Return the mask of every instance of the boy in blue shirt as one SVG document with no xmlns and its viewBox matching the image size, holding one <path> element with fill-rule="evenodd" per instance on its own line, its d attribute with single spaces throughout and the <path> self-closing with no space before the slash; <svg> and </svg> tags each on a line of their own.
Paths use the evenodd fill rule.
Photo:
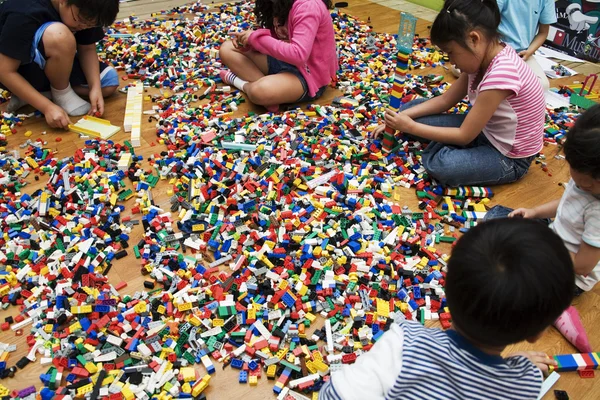
<svg viewBox="0 0 600 400">
<path fill-rule="evenodd" d="M 550 25 L 557 21 L 555 7 L 555 0 L 496 0 L 501 14 L 501 21 L 499 26 L 499 30 L 503 41 L 514 48 L 535 73 L 546 91 L 549 87 L 549 81 L 540 65 L 538 64 L 533 55 L 538 48 L 542 46 L 548 34 Z"/>
<path fill-rule="evenodd" d="M 49 126 L 57 128 L 67 128 L 70 117 L 88 113 L 101 115 L 104 110 L 104 97 L 114 93 L 118 85 L 118 76 L 114 68 L 98 61 L 96 43 L 104 37 L 103 27 L 113 24 L 119 9 L 119 0 L 7 0 L 0 5 L 0 87 L 13 93 L 6 111 L 13 112 L 28 103 L 43 113 Z M 91 104 L 82 99 L 79 95 L 88 97 Z"/>
<path fill-rule="evenodd" d="M 415 322 L 403 321 L 390 327 L 367 353 L 360 356 L 354 364 L 344 366 L 332 373 L 330 381 L 323 386 L 319 394 L 319 400 L 400 399 L 407 400 L 476 399 L 499 400 L 536 399 L 541 389 L 543 371 L 556 362 L 542 352 L 521 352 L 504 357 L 500 356 L 506 346 L 525 340 L 534 343 L 562 311 L 568 307 L 573 297 L 573 263 L 561 239 L 547 227 L 533 220 L 505 218 L 482 223 L 473 228 L 459 239 L 448 262 L 445 291 L 453 322 L 451 330 L 429 329 Z"/>
</svg>

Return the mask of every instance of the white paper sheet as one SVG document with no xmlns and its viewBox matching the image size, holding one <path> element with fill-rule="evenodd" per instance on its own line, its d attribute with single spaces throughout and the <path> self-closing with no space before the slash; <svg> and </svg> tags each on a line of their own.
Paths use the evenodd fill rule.
<svg viewBox="0 0 600 400">
<path fill-rule="evenodd" d="M 576 71 L 569 68 L 563 66 L 569 73 L 569 75 L 561 76 L 557 75 L 555 71 L 551 68 L 557 64 L 557 63 L 547 58 L 540 56 L 534 55 L 535 59 L 549 78 L 552 79 L 562 78 L 566 76 L 570 76 L 577 75 Z"/>
<path fill-rule="evenodd" d="M 535 54 L 543 57 L 552 58 L 558 59 L 571 62 L 584 62 L 584 60 L 579 59 L 566 54 L 564 54 L 558 51 L 548 47 L 542 46 L 535 53 Z"/>
<path fill-rule="evenodd" d="M 570 99 L 550 90 L 547 90 L 544 94 L 546 103 L 548 107 L 552 108 L 556 108 L 567 107 L 570 105 Z"/>
<path fill-rule="evenodd" d="M 544 380 L 540 393 L 540 394 L 537 400 L 541 400 L 545 395 L 559 379 L 560 375 L 554 371 Z"/>
</svg>

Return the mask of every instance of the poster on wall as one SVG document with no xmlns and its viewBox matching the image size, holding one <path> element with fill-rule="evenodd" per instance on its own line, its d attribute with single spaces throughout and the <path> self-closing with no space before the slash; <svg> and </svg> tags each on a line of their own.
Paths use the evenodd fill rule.
<svg viewBox="0 0 600 400">
<path fill-rule="evenodd" d="M 555 4 L 557 15 L 557 23 L 550 27 L 550 31 L 545 44 L 565 53 L 586 60 L 596 62 L 600 61 L 600 0 L 557 0 Z"/>
</svg>

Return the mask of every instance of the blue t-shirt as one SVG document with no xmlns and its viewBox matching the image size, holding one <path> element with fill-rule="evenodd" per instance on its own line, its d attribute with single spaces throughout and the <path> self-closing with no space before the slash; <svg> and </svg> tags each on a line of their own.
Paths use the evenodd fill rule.
<svg viewBox="0 0 600 400">
<path fill-rule="evenodd" d="M 552 24 L 557 21 L 555 7 L 555 0 L 496 0 L 501 14 L 501 22 L 499 26 L 499 31 L 502 36 L 502 40 L 518 51 L 527 49 L 538 31 L 538 24 Z"/>
</svg>

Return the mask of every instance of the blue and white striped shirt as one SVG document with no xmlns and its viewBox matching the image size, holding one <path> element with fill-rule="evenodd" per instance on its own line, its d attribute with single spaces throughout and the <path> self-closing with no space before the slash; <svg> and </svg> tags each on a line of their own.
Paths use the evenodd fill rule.
<svg viewBox="0 0 600 400">
<path fill-rule="evenodd" d="M 455 331 L 426 328 L 417 323 L 405 321 L 398 325 L 394 325 L 380 339 L 369 352 L 360 356 L 354 364 L 344 366 L 333 374 L 330 381 L 324 385 L 319 394 L 319 400 L 350 400 L 354 399 L 383 400 L 401 399 L 454 400 L 478 399 L 493 400 L 506 400 L 537 399 L 540 392 L 543 378 L 540 370 L 525 357 L 519 356 L 504 358 L 483 353 Z"/>
</svg>

